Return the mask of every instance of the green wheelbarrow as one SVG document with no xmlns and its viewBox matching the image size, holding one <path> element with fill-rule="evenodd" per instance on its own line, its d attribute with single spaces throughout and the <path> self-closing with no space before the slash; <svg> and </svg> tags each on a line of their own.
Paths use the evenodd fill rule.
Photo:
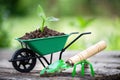
<svg viewBox="0 0 120 80">
<path fill-rule="evenodd" d="M 66 46 L 65 45 L 66 42 L 69 36 L 73 34 L 78 34 L 78 32 L 74 32 L 72 33 L 59 36 L 56 36 L 44 38 L 38 38 L 34 39 L 24 40 L 17 38 L 17 39 L 21 44 L 22 48 L 18 50 L 14 53 L 12 57 L 9 61 L 12 62 L 13 67 L 18 71 L 21 72 L 25 73 L 29 72 L 35 67 L 37 59 L 40 61 L 44 68 L 45 67 L 46 67 L 44 63 L 45 61 L 49 66 L 52 63 L 53 53 L 57 52 L 61 52 L 59 54 L 59 60 L 63 59 L 62 58 L 62 56 L 63 52 L 77 40 L 82 36 L 87 34 L 91 34 L 91 32 L 82 33 L 80 34 L 72 41 Z M 47 60 L 44 56 L 49 54 L 50 54 L 51 54 L 50 57 L 50 61 Z"/>
</svg>

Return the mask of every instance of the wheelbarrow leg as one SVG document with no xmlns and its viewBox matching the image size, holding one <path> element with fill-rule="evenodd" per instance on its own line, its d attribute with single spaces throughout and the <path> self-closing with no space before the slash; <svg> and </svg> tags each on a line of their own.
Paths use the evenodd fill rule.
<svg viewBox="0 0 120 80">
<path fill-rule="evenodd" d="M 60 53 L 59 60 L 63 59 L 62 58 L 62 55 L 65 50 L 66 49 L 62 49 Z"/>
<path fill-rule="evenodd" d="M 50 64 L 44 56 L 41 57 L 46 61 L 46 62 L 49 66 Z"/>
<path fill-rule="evenodd" d="M 41 59 L 39 58 L 38 58 L 41 63 L 43 66 L 44 68 L 45 66 Z"/>
<path fill-rule="evenodd" d="M 52 63 L 53 55 L 54 54 L 51 54 L 50 63 L 51 64 Z"/>
<path fill-rule="evenodd" d="M 42 64 L 44 68 L 45 67 L 47 67 L 45 65 L 40 58 L 42 58 L 46 61 L 47 65 L 51 65 L 50 64 L 44 56 L 40 56 L 36 55 L 36 56 Z"/>
</svg>

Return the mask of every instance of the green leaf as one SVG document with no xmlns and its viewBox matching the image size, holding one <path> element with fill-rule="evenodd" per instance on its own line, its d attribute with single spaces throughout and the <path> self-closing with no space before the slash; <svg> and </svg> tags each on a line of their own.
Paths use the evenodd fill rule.
<svg viewBox="0 0 120 80">
<path fill-rule="evenodd" d="M 45 20 L 50 21 L 58 21 L 59 19 L 52 16 L 51 17 L 47 17 L 47 19 Z"/>
<path fill-rule="evenodd" d="M 40 25 L 40 31 L 43 32 L 45 23 L 46 21 L 46 17 L 42 7 L 39 5 L 38 6 L 38 17 L 39 15 L 42 20 L 42 23 Z"/>
<path fill-rule="evenodd" d="M 42 7 L 39 5 L 38 6 L 38 16 L 42 17 L 44 20 L 46 17 Z"/>
</svg>

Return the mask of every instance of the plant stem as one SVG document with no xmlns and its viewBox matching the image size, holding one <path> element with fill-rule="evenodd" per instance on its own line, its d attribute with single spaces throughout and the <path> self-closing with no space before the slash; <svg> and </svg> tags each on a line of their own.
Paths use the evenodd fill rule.
<svg viewBox="0 0 120 80">
<path fill-rule="evenodd" d="M 41 30 L 42 33 L 44 30 L 45 19 L 42 17 L 42 25 L 40 30 Z"/>
</svg>

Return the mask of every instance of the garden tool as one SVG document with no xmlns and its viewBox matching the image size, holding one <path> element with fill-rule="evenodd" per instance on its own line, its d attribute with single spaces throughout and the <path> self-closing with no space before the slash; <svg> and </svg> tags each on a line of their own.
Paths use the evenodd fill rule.
<svg viewBox="0 0 120 80">
<path fill-rule="evenodd" d="M 92 76 L 94 76 L 94 71 L 91 63 L 86 60 L 88 58 L 105 49 L 106 47 L 106 42 L 105 41 L 101 41 L 99 42 L 98 43 L 94 45 L 79 53 L 69 58 L 66 62 L 63 60 L 59 60 L 55 62 L 52 64 L 51 64 L 42 70 L 41 69 L 40 75 L 43 76 L 48 76 L 49 75 L 50 77 L 50 74 L 53 75 L 57 73 L 59 73 L 65 70 L 73 67 L 72 76 L 74 77 L 76 73 L 76 66 L 80 64 L 81 64 L 81 73 L 83 77 L 84 75 L 84 68 L 85 64 L 91 65 L 90 66 Z"/>
</svg>

